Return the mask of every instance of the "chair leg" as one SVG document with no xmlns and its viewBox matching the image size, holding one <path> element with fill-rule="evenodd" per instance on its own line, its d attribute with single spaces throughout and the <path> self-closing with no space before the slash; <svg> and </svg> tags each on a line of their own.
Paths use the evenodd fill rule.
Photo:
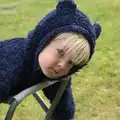
<svg viewBox="0 0 120 120">
<path fill-rule="evenodd" d="M 18 104 L 18 103 L 14 98 L 13 101 L 12 101 L 8 111 L 6 115 L 5 120 L 12 120 L 12 118 L 14 114 L 16 108 Z"/>
<path fill-rule="evenodd" d="M 67 86 L 69 80 L 70 79 L 61 81 L 61 83 L 60 87 L 57 92 L 55 97 L 54 100 L 53 100 L 49 110 L 48 110 L 45 120 L 54 120 L 53 115 L 53 111 L 54 113 L 55 108 L 59 102 Z"/>
<path fill-rule="evenodd" d="M 48 106 L 43 99 L 39 94 L 40 93 L 35 92 L 37 93 L 33 93 L 33 95 L 37 101 L 46 113 L 48 112 L 49 107 Z"/>
</svg>

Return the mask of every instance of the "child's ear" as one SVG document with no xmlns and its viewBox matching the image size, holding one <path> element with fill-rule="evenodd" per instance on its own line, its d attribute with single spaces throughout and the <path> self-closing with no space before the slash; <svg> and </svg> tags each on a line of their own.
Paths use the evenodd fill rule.
<svg viewBox="0 0 120 120">
<path fill-rule="evenodd" d="M 76 12 L 76 4 L 72 1 L 74 0 L 59 0 L 59 1 L 56 7 L 57 13 L 63 15 L 70 14 L 74 12 Z"/>
<path fill-rule="evenodd" d="M 101 27 L 99 23 L 94 23 L 93 25 L 96 35 L 96 40 L 100 35 L 101 31 Z"/>
</svg>

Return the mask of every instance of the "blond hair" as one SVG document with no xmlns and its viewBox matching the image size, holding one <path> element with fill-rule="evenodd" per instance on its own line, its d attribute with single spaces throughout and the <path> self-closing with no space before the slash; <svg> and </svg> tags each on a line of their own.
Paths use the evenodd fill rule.
<svg viewBox="0 0 120 120">
<path fill-rule="evenodd" d="M 81 66 L 87 63 L 89 59 L 90 53 L 90 46 L 87 40 L 81 35 L 76 33 L 71 32 L 69 33 L 63 33 L 57 36 L 57 38 L 56 36 L 54 40 L 64 40 L 64 47 L 66 50 L 65 52 L 68 54 L 70 54 L 72 62 L 76 65 L 80 65 Z"/>
</svg>

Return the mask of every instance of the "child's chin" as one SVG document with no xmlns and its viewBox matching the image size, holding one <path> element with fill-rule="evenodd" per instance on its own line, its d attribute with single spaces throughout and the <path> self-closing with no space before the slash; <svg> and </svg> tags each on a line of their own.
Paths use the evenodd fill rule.
<svg viewBox="0 0 120 120">
<path fill-rule="evenodd" d="M 47 78 L 52 79 L 58 79 L 62 77 L 63 76 L 58 75 L 54 75 L 50 74 L 47 72 L 43 72 L 43 73 Z"/>
<path fill-rule="evenodd" d="M 47 75 L 45 76 L 51 79 L 55 79 L 60 77 L 58 76 L 57 76 Z"/>
<path fill-rule="evenodd" d="M 56 76 L 50 74 L 44 73 L 44 75 L 48 78 L 53 79 L 51 78 L 56 78 Z"/>
<path fill-rule="evenodd" d="M 61 78 L 61 76 L 56 76 L 48 75 L 44 75 L 48 78 L 51 79 L 56 79 L 54 80 Z"/>
<path fill-rule="evenodd" d="M 57 77 L 56 76 L 48 72 L 43 72 L 46 77 L 51 78 Z"/>
</svg>

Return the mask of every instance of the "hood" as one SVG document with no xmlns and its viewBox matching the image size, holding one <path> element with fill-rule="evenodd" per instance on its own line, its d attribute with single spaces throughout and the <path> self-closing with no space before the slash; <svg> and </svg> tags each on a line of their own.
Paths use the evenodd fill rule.
<svg viewBox="0 0 120 120">
<path fill-rule="evenodd" d="M 34 70 L 36 69 L 37 65 L 37 59 L 39 54 L 48 43 L 56 36 L 61 33 L 68 32 L 74 32 L 83 35 L 88 41 L 90 45 L 90 58 L 91 58 L 94 52 L 95 44 L 96 40 L 99 36 L 101 32 L 101 28 L 100 24 L 96 23 L 92 24 L 91 23 L 89 19 L 84 13 L 77 9 L 77 6 L 74 1 L 70 0 L 60 0 L 56 6 L 56 9 L 50 12 L 36 25 L 35 29 L 29 32 L 28 35 L 29 43 L 28 48 L 28 52 L 31 48 L 31 60 L 33 61 L 34 65 Z M 75 66 L 74 69 L 75 67 L 74 71 L 76 71 L 84 66 L 79 67 Z"/>
</svg>

